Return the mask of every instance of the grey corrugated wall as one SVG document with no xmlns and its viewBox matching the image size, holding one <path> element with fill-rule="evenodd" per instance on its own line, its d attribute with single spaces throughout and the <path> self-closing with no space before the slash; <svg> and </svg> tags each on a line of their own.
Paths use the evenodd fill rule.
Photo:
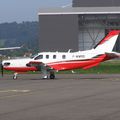
<svg viewBox="0 0 120 120">
<path fill-rule="evenodd" d="M 78 50 L 78 15 L 39 15 L 39 24 L 40 36 L 39 41 L 40 51 L 67 51 L 69 49 L 73 49 L 74 51 Z"/>
<path fill-rule="evenodd" d="M 98 7 L 111 6 L 120 6 L 120 0 L 73 0 L 73 7 Z"/>
</svg>

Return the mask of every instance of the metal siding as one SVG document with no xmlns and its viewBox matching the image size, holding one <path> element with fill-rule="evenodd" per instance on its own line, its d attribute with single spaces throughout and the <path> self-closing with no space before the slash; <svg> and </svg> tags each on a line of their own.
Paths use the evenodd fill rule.
<svg viewBox="0 0 120 120">
<path fill-rule="evenodd" d="M 120 6 L 120 0 L 73 0 L 73 5 L 71 6 L 76 7 L 98 7 L 111 6 Z"/>
<path fill-rule="evenodd" d="M 92 49 L 101 39 L 102 41 L 102 39 L 105 35 L 104 29 L 96 28 L 92 28 L 88 26 L 89 27 L 82 28 L 80 29 L 79 34 L 79 50 L 87 50 Z"/>
<path fill-rule="evenodd" d="M 49 15 L 51 16 L 47 15 L 40 15 L 39 18 L 40 34 L 40 38 L 39 42 L 40 46 L 40 51 L 67 51 L 69 49 L 78 50 L 78 16 L 76 15 Z"/>
</svg>

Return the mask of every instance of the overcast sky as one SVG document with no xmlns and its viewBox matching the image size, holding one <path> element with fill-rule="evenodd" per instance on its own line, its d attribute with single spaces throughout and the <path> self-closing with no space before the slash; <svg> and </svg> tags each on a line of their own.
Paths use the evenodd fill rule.
<svg viewBox="0 0 120 120">
<path fill-rule="evenodd" d="M 9 22 L 13 22 L 15 21 L 19 23 L 19 22 L 26 21 L 38 21 L 38 17 L 37 15 L 40 8 L 58 7 L 61 7 L 72 3 L 72 0 L 0 0 L 0 23 Z"/>
</svg>

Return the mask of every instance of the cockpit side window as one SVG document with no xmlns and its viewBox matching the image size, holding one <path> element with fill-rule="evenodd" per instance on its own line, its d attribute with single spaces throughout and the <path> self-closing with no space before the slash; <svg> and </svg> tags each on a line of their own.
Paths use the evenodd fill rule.
<svg viewBox="0 0 120 120">
<path fill-rule="evenodd" d="M 35 56 L 34 60 L 43 59 L 43 55 L 40 55 L 36 57 Z"/>
</svg>

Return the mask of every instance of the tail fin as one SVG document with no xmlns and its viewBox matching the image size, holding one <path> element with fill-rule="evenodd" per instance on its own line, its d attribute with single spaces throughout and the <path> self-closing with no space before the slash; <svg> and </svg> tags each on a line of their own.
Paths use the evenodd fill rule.
<svg viewBox="0 0 120 120">
<path fill-rule="evenodd" d="M 94 48 L 95 50 L 100 51 L 108 52 L 112 52 L 112 51 L 114 47 L 118 37 L 120 33 L 120 30 L 113 30 L 109 32 L 107 36 L 98 43 Z"/>
</svg>

